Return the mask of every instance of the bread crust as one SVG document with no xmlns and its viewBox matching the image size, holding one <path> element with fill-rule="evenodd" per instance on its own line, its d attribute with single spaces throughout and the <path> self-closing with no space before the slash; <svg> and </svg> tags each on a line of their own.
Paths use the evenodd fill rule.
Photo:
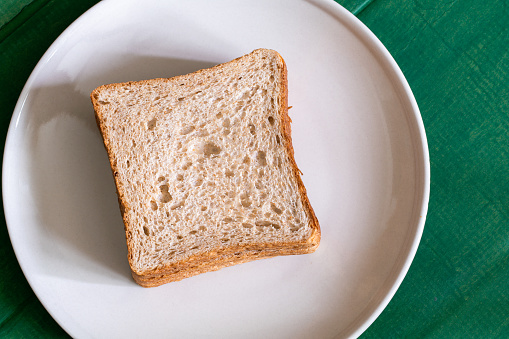
<svg viewBox="0 0 509 339">
<path fill-rule="evenodd" d="M 283 65 L 283 83 L 280 100 L 282 107 L 279 108 L 282 110 L 281 118 L 282 120 L 280 125 L 282 129 L 281 131 L 285 141 L 285 150 L 286 150 L 291 163 L 294 176 L 297 181 L 299 191 L 302 200 L 305 206 L 305 210 L 311 221 L 314 234 L 310 237 L 310 241 L 315 244 L 313 251 L 318 247 L 321 239 L 321 231 L 318 220 L 310 203 L 305 186 L 304 185 L 301 178 L 302 171 L 297 166 L 294 155 L 294 151 L 291 134 L 291 119 L 289 115 L 288 102 L 288 91 L 287 68 L 286 63 L 281 55 L 278 53 L 280 60 Z"/>
<path fill-rule="evenodd" d="M 311 205 L 304 185 L 300 177 L 302 173 L 296 164 L 291 135 L 291 119 L 288 113 L 288 84 L 286 63 L 280 54 L 274 51 L 269 51 L 277 54 L 281 67 L 280 71 L 282 79 L 281 88 L 279 95 L 280 111 L 280 131 L 283 138 L 284 147 L 291 165 L 293 175 L 297 183 L 304 210 L 310 221 L 310 225 L 312 230 L 310 236 L 303 242 L 258 243 L 241 246 L 231 246 L 221 247 L 195 255 L 180 262 L 161 266 L 149 271 L 138 272 L 133 264 L 133 255 L 134 245 L 130 240 L 132 239 L 129 226 L 131 222 L 128 218 L 128 207 L 124 202 L 124 189 L 118 179 L 118 171 L 110 140 L 102 116 L 102 105 L 98 103 L 99 94 L 102 90 L 156 81 L 177 81 L 187 75 L 170 78 L 162 78 L 105 85 L 96 88 L 90 95 L 94 108 L 96 121 L 102 136 L 104 145 L 107 151 L 111 169 L 113 174 L 127 242 L 128 258 L 134 281 L 144 287 L 153 287 L 207 272 L 242 263 L 276 256 L 312 253 L 318 248 L 321 238 L 321 233 L 318 220 Z M 211 68 L 223 67 L 244 57 L 242 56 L 226 63 L 217 65 Z M 199 74 L 207 70 L 200 70 L 191 74 Z"/>
</svg>

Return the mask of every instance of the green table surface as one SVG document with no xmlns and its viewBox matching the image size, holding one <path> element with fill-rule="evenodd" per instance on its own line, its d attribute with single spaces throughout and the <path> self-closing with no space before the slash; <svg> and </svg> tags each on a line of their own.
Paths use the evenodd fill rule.
<svg viewBox="0 0 509 339">
<path fill-rule="evenodd" d="M 423 236 L 415 258 L 405 279 L 386 309 L 361 337 L 368 338 L 509 338 L 509 0 L 337 0 L 367 25 L 389 50 L 407 78 L 420 108 L 428 139 L 431 167 L 431 191 L 428 214 Z M 18 97 L 33 68 L 49 46 L 66 27 L 98 1 L 94 0 L 0 0 L 0 114 L 1 138 L 5 140 L 11 117 Z M 68 336 L 45 310 L 30 288 L 18 264 L 10 242 L 6 225 L 3 218 L 0 229 L 0 337 L 64 337 Z"/>
</svg>

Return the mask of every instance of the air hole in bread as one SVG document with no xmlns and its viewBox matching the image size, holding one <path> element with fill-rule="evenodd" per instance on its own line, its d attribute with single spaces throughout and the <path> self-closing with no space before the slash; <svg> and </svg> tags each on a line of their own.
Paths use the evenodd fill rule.
<svg viewBox="0 0 509 339">
<path fill-rule="evenodd" d="M 259 165 L 264 166 L 268 165 L 267 164 L 266 157 L 266 153 L 263 151 L 258 151 L 256 155 L 256 159 Z"/>
<path fill-rule="evenodd" d="M 182 240 L 183 238 L 183 236 L 181 235 L 177 235 L 176 239 L 177 237 L 177 240 Z"/>
<path fill-rule="evenodd" d="M 230 223 L 234 220 L 230 217 L 227 217 L 222 220 L 226 223 Z"/>
<path fill-rule="evenodd" d="M 226 128 L 229 128 L 230 126 L 230 120 L 229 118 L 225 118 L 222 123 L 222 126 Z"/>
<path fill-rule="evenodd" d="M 242 223 L 242 226 L 245 228 L 251 228 L 254 226 L 252 224 L 248 223 Z"/>
<path fill-rule="evenodd" d="M 269 115 L 268 120 L 270 124 L 270 125 L 274 125 L 275 120 L 274 119 L 271 115 L 270 117 Z"/>
<path fill-rule="evenodd" d="M 177 174 L 175 178 L 176 178 L 177 181 L 183 181 L 184 177 L 183 175 L 179 173 L 180 174 Z"/>
<path fill-rule="evenodd" d="M 201 206 L 200 210 L 201 208 L 201 211 L 206 211 L 207 209 L 207 207 L 205 206 Z"/>
<path fill-rule="evenodd" d="M 99 100 L 98 103 L 102 105 L 106 105 L 111 103 L 107 101 L 106 101 Z"/>
<path fill-rule="evenodd" d="M 232 170 L 228 169 L 226 169 L 225 172 L 225 176 L 228 177 L 232 177 L 234 176 L 234 172 Z"/>
<path fill-rule="evenodd" d="M 240 99 L 242 100 L 246 100 L 249 99 L 250 95 L 251 97 L 251 91 L 245 91 L 242 95 Z M 253 91 L 256 91 L 256 89 L 253 89 Z"/>
<path fill-rule="evenodd" d="M 230 130 L 228 129 L 226 129 L 223 131 L 223 135 L 224 135 L 226 136 L 230 134 Z"/>
<path fill-rule="evenodd" d="M 159 200 L 163 203 L 167 203 L 172 200 L 172 197 L 168 191 L 169 191 L 169 186 L 165 184 L 160 186 L 161 196 L 160 194 Z"/>
<path fill-rule="evenodd" d="M 276 214 L 280 215 L 282 214 L 282 210 L 279 208 L 273 203 L 271 203 L 271 210 L 275 212 Z"/>
<path fill-rule="evenodd" d="M 182 170 L 186 170 L 190 168 L 192 166 L 192 162 L 191 161 L 187 161 L 189 162 L 184 163 L 182 167 Z"/>
<path fill-rule="evenodd" d="M 126 162 L 127 167 L 130 167 L 130 162 L 128 159 Z"/>
<path fill-rule="evenodd" d="M 197 249 L 200 247 L 197 245 L 195 246 L 194 246 L 190 249 L 193 250 Z"/>
<path fill-rule="evenodd" d="M 146 126 L 147 126 L 148 131 L 149 130 L 153 130 L 156 126 L 157 120 L 154 116 L 154 118 L 148 121 Z"/>
<path fill-rule="evenodd" d="M 249 164 L 250 163 L 250 159 L 249 156 L 245 156 L 243 159 L 243 163 L 245 164 Z"/>
<path fill-rule="evenodd" d="M 193 230 L 189 232 L 189 234 L 194 235 L 198 233 L 198 231 L 197 230 Z"/>
<path fill-rule="evenodd" d="M 220 112 L 216 114 L 216 118 L 220 119 L 221 118 L 223 117 L 223 114 Z"/>
<path fill-rule="evenodd" d="M 203 183 L 203 179 L 201 178 L 197 178 L 196 180 L 195 178 L 194 185 L 195 187 L 199 186 Z"/>
<path fill-rule="evenodd" d="M 181 97 L 177 99 L 179 102 L 183 101 L 185 98 L 186 97 Z"/>
<path fill-rule="evenodd" d="M 211 157 L 209 156 L 219 155 L 217 154 L 221 153 L 221 148 L 211 142 L 208 142 L 204 144 L 202 148 L 202 151 L 205 157 Z"/>
<path fill-rule="evenodd" d="M 158 182 L 161 182 L 165 180 L 165 177 L 163 176 L 159 176 L 158 178 Z"/>
<path fill-rule="evenodd" d="M 193 125 L 189 126 L 186 126 L 181 129 L 180 134 L 185 135 L 186 135 L 194 131 L 195 130 L 195 126 L 191 126 Z"/>
<path fill-rule="evenodd" d="M 240 202 L 243 207 L 250 207 L 252 203 L 250 200 L 248 193 L 244 192 L 240 194 Z"/>
<path fill-rule="evenodd" d="M 276 142 L 279 146 L 280 144 L 280 139 L 279 135 L 277 135 L 275 136 Z"/>
<path fill-rule="evenodd" d="M 254 135 L 256 134 L 256 129 L 254 125 L 253 124 L 249 124 L 248 127 L 251 134 Z"/>
<path fill-rule="evenodd" d="M 153 200 L 151 200 L 150 203 L 151 209 L 154 211 L 158 209 L 158 207 L 157 203 Z"/>
<path fill-rule="evenodd" d="M 143 227 L 144 234 L 147 236 L 150 236 L 150 229 L 149 231 L 148 227 L 144 226 Z"/>
<path fill-rule="evenodd" d="M 200 226 L 199 229 L 199 231 L 205 231 L 208 229 L 204 226 Z"/>
</svg>

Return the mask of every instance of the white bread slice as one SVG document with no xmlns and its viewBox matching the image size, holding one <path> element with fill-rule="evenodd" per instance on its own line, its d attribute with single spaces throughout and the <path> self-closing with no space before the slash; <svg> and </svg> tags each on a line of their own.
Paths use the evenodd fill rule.
<svg viewBox="0 0 509 339">
<path fill-rule="evenodd" d="M 91 98 L 114 176 L 127 239 L 128 258 L 134 280 L 143 287 L 151 287 L 240 263 L 273 256 L 311 253 L 319 246 L 321 229 L 307 197 L 293 154 L 287 99 L 287 74 L 284 59 L 274 50 L 259 49 L 238 59 L 207 69 L 178 77 L 105 85 L 92 91 Z"/>
</svg>

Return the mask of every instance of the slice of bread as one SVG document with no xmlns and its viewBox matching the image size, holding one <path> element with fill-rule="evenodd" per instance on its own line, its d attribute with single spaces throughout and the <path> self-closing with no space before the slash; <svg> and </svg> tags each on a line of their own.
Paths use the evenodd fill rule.
<svg viewBox="0 0 509 339">
<path fill-rule="evenodd" d="M 274 256 L 310 253 L 318 247 L 320 240 L 319 224 L 310 204 L 293 155 L 287 99 L 287 73 L 284 59 L 274 50 L 260 49 L 232 61 L 182 76 L 100 86 L 92 92 L 91 98 L 114 176 L 127 239 L 128 258 L 134 280 L 143 287 L 152 287 L 240 263 Z"/>
</svg>

